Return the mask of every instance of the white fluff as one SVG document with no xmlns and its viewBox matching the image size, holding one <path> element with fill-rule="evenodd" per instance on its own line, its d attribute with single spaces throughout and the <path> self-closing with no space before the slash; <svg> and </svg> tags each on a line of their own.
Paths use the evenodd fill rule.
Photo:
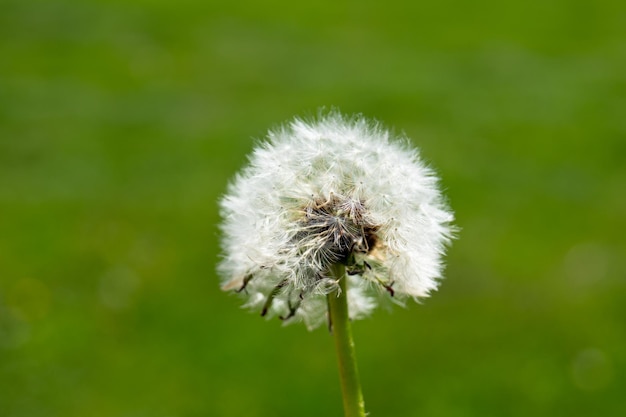
<svg viewBox="0 0 626 417">
<path fill-rule="evenodd" d="M 437 287 L 442 271 L 442 256 L 451 236 L 453 215 L 444 203 L 435 174 L 421 162 L 415 149 L 409 148 L 408 141 L 394 138 L 378 124 L 357 116 L 348 118 L 334 111 L 309 121 L 298 119 L 268 134 L 267 141 L 256 148 L 250 157 L 249 164 L 232 182 L 221 202 L 223 259 L 219 265 L 224 290 L 237 290 L 247 297 L 247 306 L 261 311 L 267 306 L 267 314 L 295 320 L 303 320 L 310 329 L 326 321 L 326 295 L 337 287 L 328 271 L 331 263 L 342 262 L 351 274 L 348 281 L 348 299 L 351 318 L 358 319 L 370 313 L 381 298 L 401 299 L 424 297 Z"/>
</svg>

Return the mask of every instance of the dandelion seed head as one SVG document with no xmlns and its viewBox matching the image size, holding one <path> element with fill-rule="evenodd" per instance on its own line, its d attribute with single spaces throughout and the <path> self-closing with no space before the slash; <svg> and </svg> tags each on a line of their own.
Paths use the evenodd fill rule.
<svg viewBox="0 0 626 417">
<path fill-rule="evenodd" d="M 237 290 L 247 298 L 246 306 L 289 321 L 303 320 L 310 329 L 326 321 L 326 294 L 337 289 L 337 281 L 328 273 L 331 265 L 342 262 L 348 272 L 348 297 L 351 319 L 366 317 L 385 296 L 399 300 L 424 297 L 437 288 L 442 269 L 442 257 L 451 237 L 453 215 L 446 205 L 438 187 L 438 178 L 420 160 L 417 150 L 411 148 L 406 139 L 395 138 L 378 124 L 359 116 L 346 117 L 337 112 L 330 112 L 312 120 L 297 119 L 268 133 L 267 140 L 257 147 L 249 158 L 249 164 L 234 178 L 221 202 L 223 258 L 218 268 L 223 278 L 223 290 Z"/>
</svg>

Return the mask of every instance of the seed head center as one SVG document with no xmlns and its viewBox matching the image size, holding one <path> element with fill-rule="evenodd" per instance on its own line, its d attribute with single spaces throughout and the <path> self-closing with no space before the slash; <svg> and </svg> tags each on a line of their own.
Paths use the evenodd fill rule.
<svg viewBox="0 0 626 417">
<path fill-rule="evenodd" d="M 355 253 L 369 253 L 376 244 L 376 232 L 379 228 L 369 221 L 367 211 L 363 202 L 350 198 L 344 198 L 331 194 L 329 199 L 316 199 L 304 209 L 304 216 L 300 224 L 300 231 L 297 237 L 298 242 L 303 243 L 305 247 L 315 246 L 312 251 L 317 261 L 327 266 L 338 262 L 348 264 Z"/>
</svg>

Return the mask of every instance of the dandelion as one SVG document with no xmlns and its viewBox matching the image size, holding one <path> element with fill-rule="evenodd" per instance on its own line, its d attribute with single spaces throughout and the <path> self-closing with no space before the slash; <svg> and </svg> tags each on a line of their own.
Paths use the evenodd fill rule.
<svg viewBox="0 0 626 417">
<path fill-rule="evenodd" d="M 249 165 L 234 179 L 221 203 L 224 256 L 218 268 L 224 278 L 222 289 L 235 291 L 246 297 L 246 306 L 268 317 L 277 316 L 286 323 L 303 321 L 310 330 L 327 321 L 338 341 L 338 333 L 345 331 L 351 339 L 348 319 L 359 319 L 368 315 L 378 305 L 425 297 L 437 288 L 442 272 L 442 255 L 451 238 L 453 216 L 439 191 L 437 176 L 420 160 L 417 150 L 411 148 L 407 139 L 394 137 L 377 123 L 359 116 L 345 117 L 334 110 L 313 120 L 298 119 L 269 132 L 267 140 L 256 148 L 249 159 Z M 359 389 L 353 402 L 354 415 L 364 415 Z M 356 367 L 353 374 L 341 378 L 356 378 Z M 337 346 L 341 361 L 343 347 Z M 352 355 L 348 346 L 345 354 Z"/>
</svg>

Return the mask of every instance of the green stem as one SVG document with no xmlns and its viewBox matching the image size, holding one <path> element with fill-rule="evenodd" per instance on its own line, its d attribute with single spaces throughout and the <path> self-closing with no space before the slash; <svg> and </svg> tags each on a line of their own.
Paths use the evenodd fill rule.
<svg viewBox="0 0 626 417">
<path fill-rule="evenodd" d="M 331 267 L 331 272 L 339 284 L 338 290 L 333 292 L 328 295 L 328 301 L 331 326 L 335 341 L 335 345 L 338 357 L 340 378 L 342 389 L 345 417 L 365 417 L 364 403 L 359 380 L 350 321 L 348 311 L 346 278 L 345 273 L 345 266 L 338 264 Z"/>
</svg>

